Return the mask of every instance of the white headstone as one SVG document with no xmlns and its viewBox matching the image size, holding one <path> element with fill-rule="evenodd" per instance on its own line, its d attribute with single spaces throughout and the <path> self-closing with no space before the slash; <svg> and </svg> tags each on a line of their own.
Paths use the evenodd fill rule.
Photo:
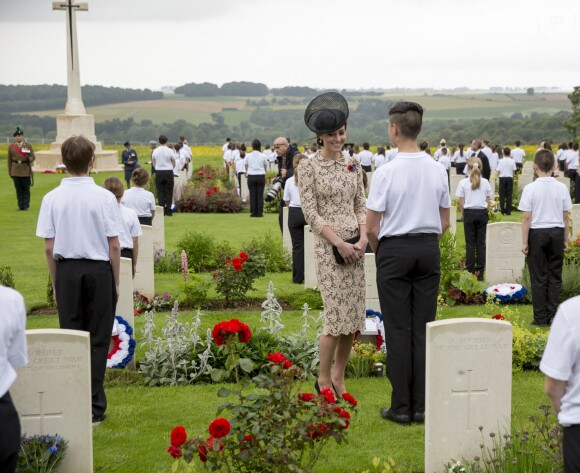
<svg viewBox="0 0 580 473">
<path fill-rule="evenodd" d="M 523 173 L 519 175 L 518 180 L 518 187 L 521 191 L 527 185 L 533 182 L 533 174 L 525 174 Z"/>
<path fill-rule="evenodd" d="M 120 284 L 119 297 L 116 308 L 116 315 L 120 315 L 122 317 L 134 328 L 134 313 L 133 292 L 132 259 L 122 257 L 120 267 Z M 135 369 L 135 359 L 133 358 L 127 365 L 127 369 Z"/>
<path fill-rule="evenodd" d="M 378 297 L 378 292 L 376 280 L 376 265 L 374 253 L 367 253 L 365 256 L 365 279 L 366 287 L 365 291 L 366 305 L 366 309 L 371 309 L 380 312 L 380 305 Z"/>
<path fill-rule="evenodd" d="M 153 297 L 155 292 L 154 285 L 154 262 L 153 239 L 153 231 L 152 226 L 145 225 L 141 225 L 143 233 L 139 238 L 139 250 L 135 277 L 133 281 L 134 290 L 149 297 Z"/>
<path fill-rule="evenodd" d="M 154 252 L 165 249 L 165 229 L 164 208 L 160 206 L 156 206 L 155 213 L 152 221 L 153 241 L 153 248 Z"/>
<path fill-rule="evenodd" d="M 249 190 L 247 182 L 247 178 L 245 174 L 244 173 L 241 177 L 241 184 L 240 197 L 247 202 L 249 202 Z"/>
<path fill-rule="evenodd" d="M 310 229 L 311 227 L 308 225 L 304 227 L 304 288 L 315 288 L 318 284 L 315 265 L 314 240 L 314 236 Z"/>
<path fill-rule="evenodd" d="M 580 204 L 573 204 L 572 209 L 570 213 L 572 220 L 571 230 L 572 234 L 572 238 L 575 239 L 576 237 L 580 237 Z"/>
<path fill-rule="evenodd" d="M 22 434 L 28 436 L 38 434 L 61 435 L 68 444 L 67 452 L 59 469 L 60 473 L 93 472 L 92 420 L 92 405 L 90 363 L 90 333 L 81 331 L 57 329 L 27 330 L 28 357 L 29 361 L 28 365 L 17 370 L 18 376 L 10 391 L 21 421 Z"/>
<path fill-rule="evenodd" d="M 456 207 L 453 203 L 450 208 L 450 224 L 449 231 L 450 231 L 455 235 L 456 235 L 457 227 L 457 209 Z"/>
<path fill-rule="evenodd" d="M 522 275 L 525 262 L 525 257 L 521 250 L 521 223 L 513 222 L 498 222 L 487 225 L 486 246 L 486 256 L 485 279 L 490 285 L 502 283 L 515 283 Z"/>
<path fill-rule="evenodd" d="M 570 178 L 561 176 L 563 177 L 557 177 L 556 180 L 564 184 L 567 188 L 568 192 L 570 192 Z"/>
<path fill-rule="evenodd" d="M 512 325 L 506 322 L 475 318 L 462 318 L 427 323 L 426 352 L 426 411 L 425 434 L 425 473 L 438 473 L 443 471 L 444 465 L 452 459 L 472 459 L 476 456 L 481 456 L 480 446 L 484 441 L 491 451 L 493 439 L 487 434 L 494 432 L 500 436 L 510 432 L 511 416 L 512 352 Z M 484 435 L 480 432 L 479 427 L 484 427 Z"/>
<path fill-rule="evenodd" d="M 288 225 L 288 221 L 289 207 L 285 206 L 283 209 L 283 247 L 292 255 L 292 242 L 290 234 Z"/>
<path fill-rule="evenodd" d="M 467 176 L 463 175 L 451 174 L 450 177 L 450 194 L 452 199 L 456 194 L 456 191 L 460 181 L 464 179 Z"/>
</svg>

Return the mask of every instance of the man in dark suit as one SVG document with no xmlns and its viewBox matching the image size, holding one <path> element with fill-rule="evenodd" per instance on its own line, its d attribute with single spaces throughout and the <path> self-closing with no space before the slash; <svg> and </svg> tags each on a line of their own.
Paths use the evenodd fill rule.
<svg viewBox="0 0 580 473">
<path fill-rule="evenodd" d="M 482 170 L 481 174 L 485 179 L 489 180 L 491 175 L 491 169 L 488 157 L 482 150 L 482 140 L 472 140 L 471 147 L 472 153 L 471 157 L 475 157 L 479 158 L 482 162 Z"/>
<path fill-rule="evenodd" d="M 289 143 L 288 139 L 283 137 L 279 137 L 274 140 L 274 150 L 277 154 L 278 166 L 278 173 L 277 178 L 281 178 L 284 186 L 287 179 L 293 176 L 293 156 L 299 153 L 297 147 Z M 279 224 L 282 233 L 283 231 L 283 208 L 285 205 L 283 199 L 281 201 L 279 212 Z"/>
</svg>

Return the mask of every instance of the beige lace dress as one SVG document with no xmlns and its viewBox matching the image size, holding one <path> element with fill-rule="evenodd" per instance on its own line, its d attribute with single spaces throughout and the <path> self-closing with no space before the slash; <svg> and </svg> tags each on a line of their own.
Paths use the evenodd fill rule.
<svg viewBox="0 0 580 473">
<path fill-rule="evenodd" d="M 366 202 L 364 191 L 361 167 L 357 159 L 341 157 L 338 161 L 325 160 L 318 151 L 311 159 L 304 159 L 300 162 L 298 170 L 298 185 L 302 208 L 306 221 L 310 225 L 315 238 L 315 265 L 319 288 L 323 299 L 325 316 L 323 334 L 335 336 L 352 333 L 364 329 L 365 319 L 365 287 L 364 258 L 353 264 L 337 265 L 330 243 L 320 235 L 324 226 L 328 224 L 338 237 L 346 240 L 359 234 L 359 224 L 366 224 Z"/>
</svg>

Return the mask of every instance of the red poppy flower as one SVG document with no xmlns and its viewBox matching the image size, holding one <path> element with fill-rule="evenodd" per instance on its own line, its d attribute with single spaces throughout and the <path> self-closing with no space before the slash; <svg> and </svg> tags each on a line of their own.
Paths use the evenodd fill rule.
<svg viewBox="0 0 580 473">
<path fill-rule="evenodd" d="M 228 420 L 222 417 L 220 417 L 211 422 L 209 426 L 209 431 L 213 438 L 221 438 L 225 436 L 230 432 L 231 428 L 230 424 Z"/>
<path fill-rule="evenodd" d="M 179 447 L 172 445 L 167 448 L 167 452 L 174 458 L 179 458 L 183 455 L 182 451 Z"/>
<path fill-rule="evenodd" d="M 311 393 L 299 393 L 298 395 L 298 399 L 305 402 L 312 402 L 315 397 L 315 395 Z"/>
<path fill-rule="evenodd" d="M 358 402 L 352 395 L 348 393 L 344 393 L 342 396 L 342 398 L 350 404 L 356 407 L 358 403 Z"/>
<path fill-rule="evenodd" d="M 334 394 L 332 390 L 328 388 L 325 388 L 321 390 L 321 396 L 325 398 L 326 402 L 330 404 L 334 404 L 336 401 Z"/>
<path fill-rule="evenodd" d="M 352 164 L 349 164 L 347 167 L 348 171 L 353 172 L 356 170 L 356 166 Z"/>
<path fill-rule="evenodd" d="M 496 314 L 492 316 L 492 319 L 499 320 L 505 320 L 505 317 L 503 315 L 499 314 Z"/>
<path fill-rule="evenodd" d="M 182 426 L 178 426 L 173 429 L 170 436 L 171 438 L 171 444 L 174 446 L 179 447 L 185 443 L 187 438 L 187 436 L 186 429 Z"/>
</svg>

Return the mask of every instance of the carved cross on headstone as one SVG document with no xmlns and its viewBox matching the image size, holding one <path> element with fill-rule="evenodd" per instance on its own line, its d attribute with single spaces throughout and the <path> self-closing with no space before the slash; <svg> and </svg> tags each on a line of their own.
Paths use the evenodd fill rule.
<svg viewBox="0 0 580 473">
<path fill-rule="evenodd" d="M 467 418 L 466 431 L 472 431 L 471 422 L 471 399 L 472 395 L 482 394 L 487 396 L 488 392 L 488 389 L 477 389 L 479 390 L 472 389 L 471 382 L 471 374 L 473 370 L 467 370 L 467 390 L 451 390 L 452 395 L 458 395 L 467 397 Z"/>
<path fill-rule="evenodd" d="M 52 5 L 53 10 L 68 10 L 68 19 L 67 23 L 68 27 L 68 32 L 70 43 L 70 51 L 72 63 L 71 65 L 73 70 L 75 69 L 75 65 L 74 60 L 75 57 L 76 35 L 74 34 L 76 29 L 75 20 L 75 11 L 88 11 L 88 4 L 84 3 L 78 4 L 73 2 L 73 0 L 69 0 L 66 2 L 62 2 L 54 1 Z"/>
<path fill-rule="evenodd" d="M 39 419 L 40 425 L 40 434 L 43 435 L 45 434 L 44 427 L 44 418 L 57 418 L 63 416 L 63 412 L 47 413 L 44 412 L 43 397 L 44 392 L 38 392 L 39 396 L 39 406 L 38 413 L 34 414 L 22 414 L 21 417 L 23 419 Z"/>
</svg>

